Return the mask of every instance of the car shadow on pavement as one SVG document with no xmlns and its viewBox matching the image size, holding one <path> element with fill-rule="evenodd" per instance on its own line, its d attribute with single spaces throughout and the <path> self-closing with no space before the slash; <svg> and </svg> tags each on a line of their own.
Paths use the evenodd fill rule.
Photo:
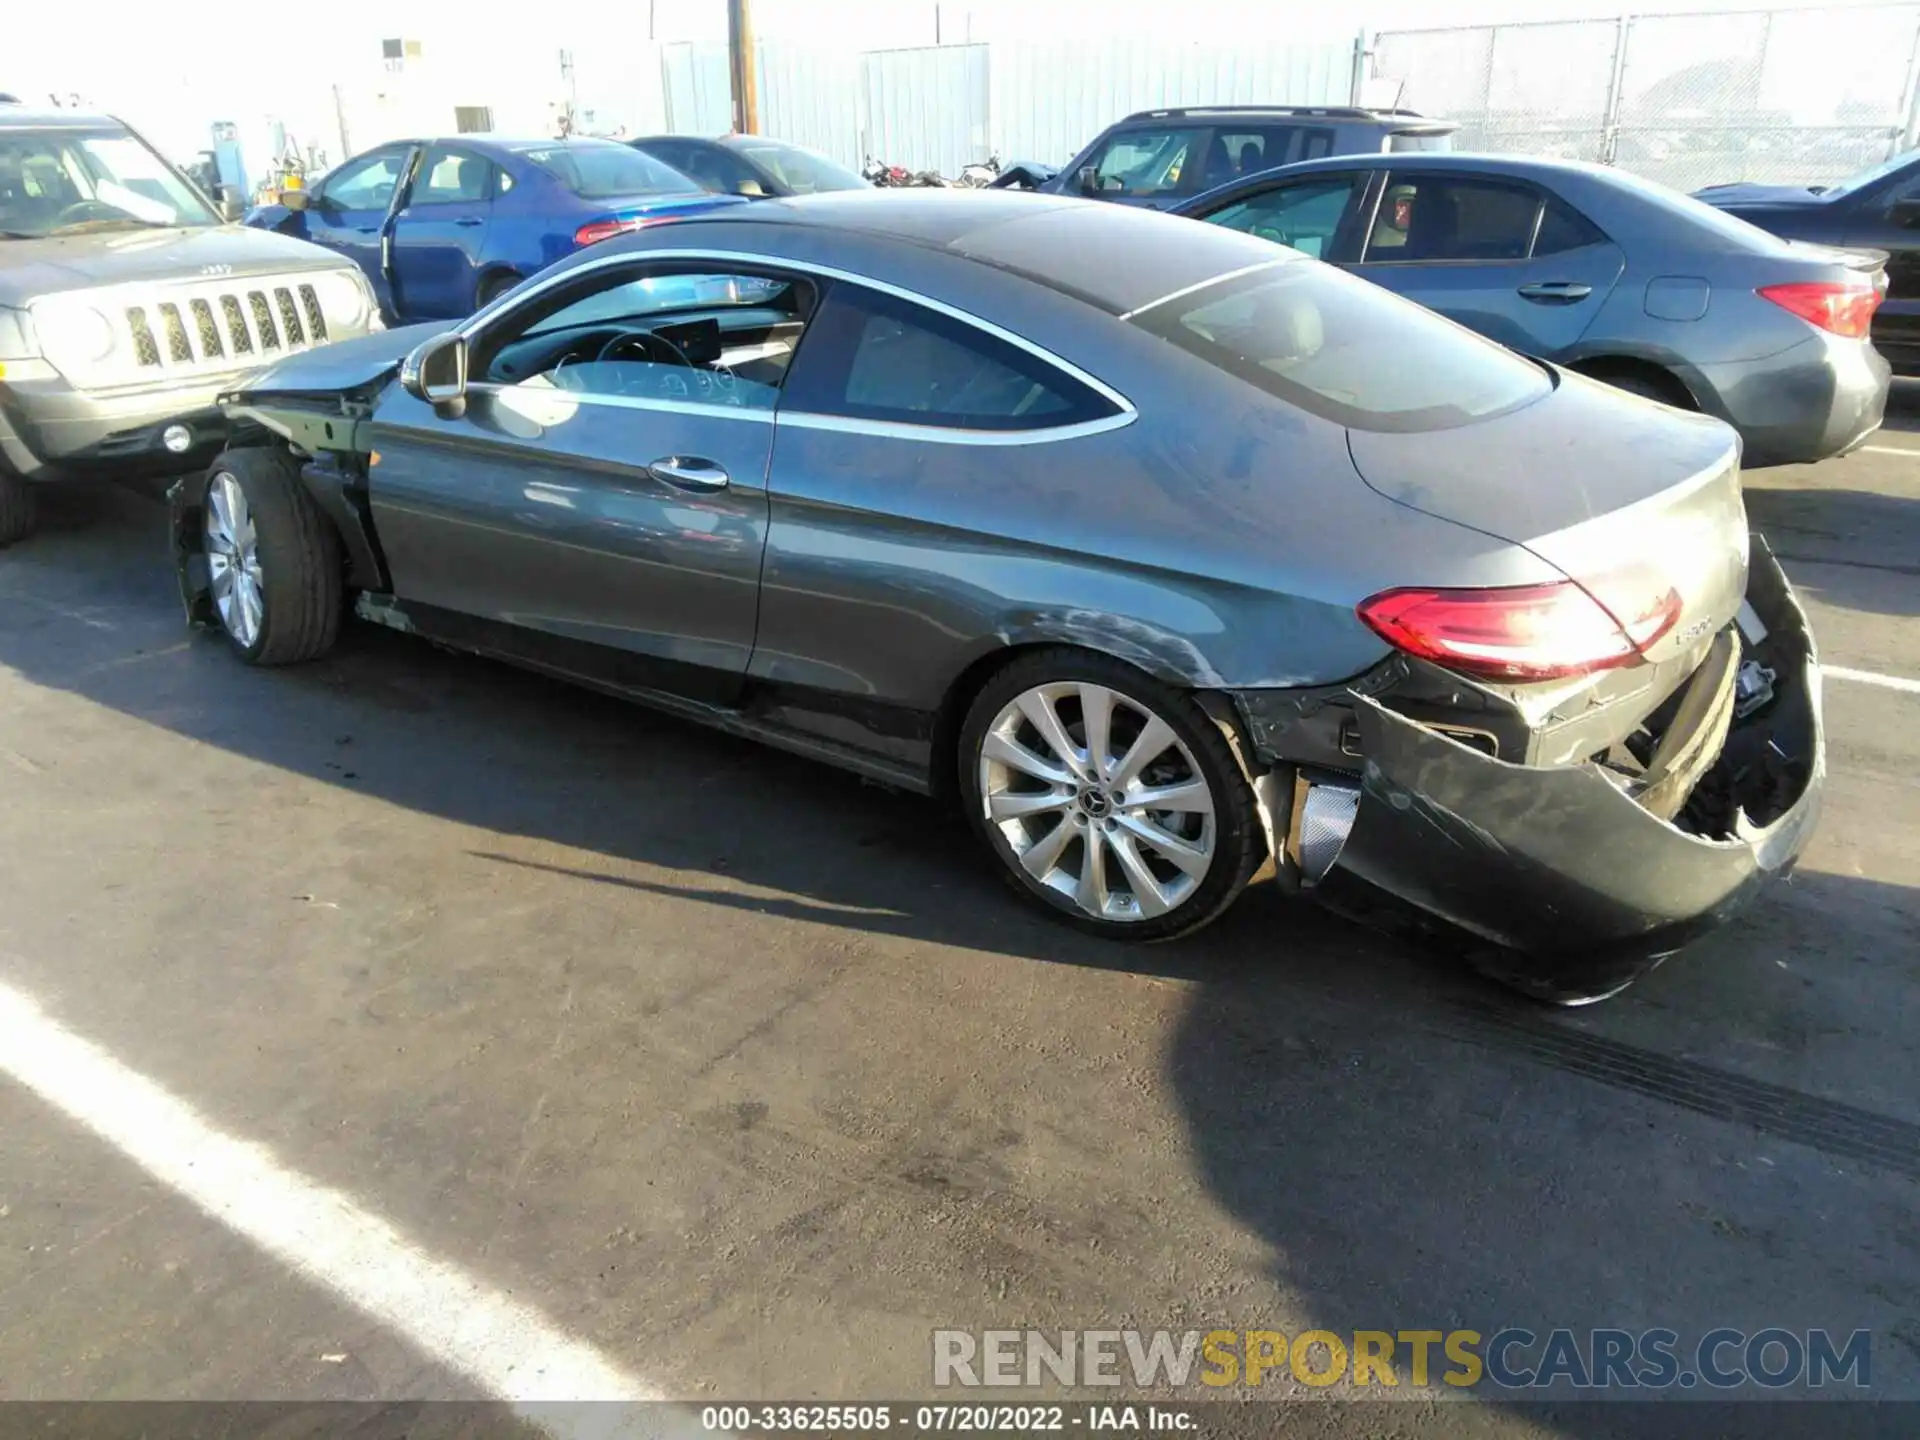
<svg viewBox="0 0 1920 1440">
<path fill-rule="evenodd" d="M 1904 616 L 1920 615 L 1920 496 L 1891 495 L 1870 491 L 1816 487 L 1784 489 L 1749 487 L 1745 497 L 1751 524 L 1762 533 L 1798 587 L 1825 603 L 1865 613 Z"/>
<path fill-rule="evenodd" d="M 1904 1014 L 1878 997 L 1919 991 L 1920 891 L 1813 872 L 1606 1007 L 1557 1013 L 1505 998 L 1439 954 L 1265 892 L 1250 894 L 1216 925 L 1181 943 L 1131 949 L 1096 941 L 1031 911 L 1004 889 L 964 828 L 928 801 L 555 682 L 356 624 L 326 661 L 271 673 L 238 666 L 217 637 L 184 635 L 154 506 L 128 496 L 59 496 L 23 567 L 0 567 L 0 666 L 206 745 L 482 832 L 460 842 L 487 865 L 869 934 L 1183 982 L 1185 1002 L 1161 1060 L 1199 1179 L 1223 1210 L 1267 1247 L 1275 1279 L 1326 1329 L 1669 1327 L 1693 1337 L 1716 1325 L 1875 1328 L 1877 1386 L 1920 1395 L 1920 1229 L 1912 1222 L 1920 1133 Z M 1571 1436 L 1616 1433 L 1618 1413 L 1578 1404 L 1537 1422 Z"/>
</svg>

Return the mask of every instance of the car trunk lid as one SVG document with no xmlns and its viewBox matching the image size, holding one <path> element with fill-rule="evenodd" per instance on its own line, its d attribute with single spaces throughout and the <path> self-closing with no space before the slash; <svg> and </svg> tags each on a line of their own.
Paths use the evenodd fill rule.
<svg viewBox="0 0 1920 1440">
<path fill-rule="evenodd" d="M 1349 446 L 1356 469 L 1371 488 L 1397 503 L 1523 546 L 1580 585 L 1617 620 L 1645 659 L 1661 669 L 1698 652 L 1736 614 L 1746 587 L 1748 553 L 1737 438 L 1720 422 L 1687 414 L 1563 373 L 1552 394 L 1531 405 L 1460 427 L 1411 433 L 1349 430 Z M 1413 575 L 1409 584 L 1447 584 L 1447 577 Z"/>
</svg>

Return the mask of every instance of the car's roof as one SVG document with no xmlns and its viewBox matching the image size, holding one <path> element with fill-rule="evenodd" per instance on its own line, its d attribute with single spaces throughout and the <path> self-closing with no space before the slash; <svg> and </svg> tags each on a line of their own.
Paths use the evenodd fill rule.
<svg viewBox="0 0 1920 1440">
<path fill-rule="evenodd" d="M 673 222 L 674 235 L 691 237 L 712 222 L 767 227 L 770 249 L 778 249 L 780 231 L 830 232 L 951 254 L 1027 278 L 1118 315 L 1236 270 L 1298 258 L 1293 253 L 1236 231 L 1184 221 L 1150 210 L 1075 198 L 987 190 L 879 189 L 841 191 L 762 201 Z M 597 254 L 614 247 L 648 248 L 636 238 L 601 242 Z"/>
<path fill-rule="evenodd" d="M 88 128 L 112 127 L 124 129 L 124 123 L 106 114 L 63 108 L 37 108 L 15 103 L 0 104 L 0 129 Z"/>
<path fill-rule="evenodd" d="M 1203 122 L 1242 120 L 1316 120 L 1357 125 L 1372 125 L 1395 128 L 1455 127 L 1449 122 L 1408 110 L 1342 106 L 1229 105 L 1165 108 L 1134 112 L 1116 123 L 1115 127 L 1156 125 L 1171 120 Z"/>
<path fill-rule="evenodd" d="M 1470 170 L 1482 173 L 1540 177 L 1563 175 L 1606 178 L 1619 176 L 1621 172 L 1611 167 L 1578 160 L 1453 150 L 1449 151 L 1408 151 L 1328 156 L 1280 167 L 1290 174 L 1334 170 L 1390 168 L 1396 170 Z"/>
<path fill-rule="evenodd" d="M 570 146 L 624 146 L 625 142 L 594 136 L 551 137 L 502 135 L 490 132 L 468 132 L 455 134 L 402 137 L 384 141 L 356 154 L 375 153 L 405 146 L 464 145 L 479 149 L 491 148 L 515 152 L 537 149 L 564 148 Z"/>
</svg>

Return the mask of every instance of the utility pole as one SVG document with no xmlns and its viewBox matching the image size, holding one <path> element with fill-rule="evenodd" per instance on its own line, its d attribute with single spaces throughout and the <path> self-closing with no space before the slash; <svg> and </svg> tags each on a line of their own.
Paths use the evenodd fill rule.
<svg viewBox="0 0 1920 1440">
<path fill-rule="evenodd" d="M 735 133 L 752 134 L 758 131 L 755 54 L 749 0 L 728 0 L 730 76 Z"/>
</svg>

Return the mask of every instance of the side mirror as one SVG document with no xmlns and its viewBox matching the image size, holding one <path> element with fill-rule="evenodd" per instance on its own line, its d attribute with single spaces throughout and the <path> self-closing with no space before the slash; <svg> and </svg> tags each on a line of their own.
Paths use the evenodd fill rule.
<svg viewBox="0 0 1920 1440">
<path fill-rule="evenodd" d="M 1076 183 L 1080 192 L 1085 195 L 1096 195 L 1099 191 L 1099 179 L 1096 166 L 1088 165 L 1078 171 L 1076 175 Z"/>
<path fill-rule="evenodd" d="M 1894 202 L 1889 211 L 1890 217 L 1895 224 L 1909 228 L 1920 227 L 1920 198 L 1904 198 Z"/>
<path fill-rule="evenodd" d="M 228 223 L 236 223 L 244 219 L 247 208 L 242 198 L 232 186 L 221 185 L 218 189 L 218 212 L 222 220 Z"/>
<path fill-rule="evenodd" d="M 280 203 L 290 211 L 297 213 L 307 211 L 311 202 L 311 193 L 303 188 L 293 188 L 280 191 Z"/>
<path fill-rule="evenodd" d="M 468 356 L 466 339 L 457 332 L 447 332 L 425 341 L 406 357 L 400 371 L 400 383 L 406 392 L 433 406 L 436 412 L 447 418 L 455 418 L 464 412 L 468 375 L 467 370 Z"/>
</svg>

